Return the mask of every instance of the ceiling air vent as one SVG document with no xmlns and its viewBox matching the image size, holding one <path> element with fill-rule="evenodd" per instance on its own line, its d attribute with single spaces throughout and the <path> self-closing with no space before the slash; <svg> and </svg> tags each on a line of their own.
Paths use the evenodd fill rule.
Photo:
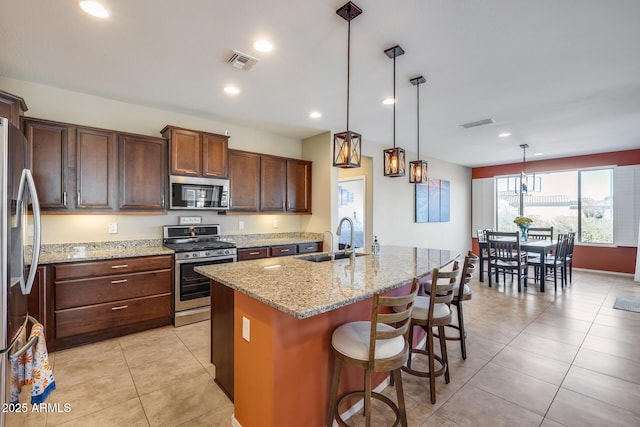
<svg viewBox="0 0 640 427">
<path fill-rule="evenodd" d="M 232 55 L 228 58 L 227 63 L 231 64 L 235 68 L 247 71 L 260 60 L 238 51 L 234 50 L 233 51 Z"/>
<path fill-rule="evenodd" d="M 471 128 L 486 125 L 495 123 L 495 119 L 487 118 L 489 119 L 485 119 L 460 125 L 461 127 L 466 128 Z"/>
</svg>

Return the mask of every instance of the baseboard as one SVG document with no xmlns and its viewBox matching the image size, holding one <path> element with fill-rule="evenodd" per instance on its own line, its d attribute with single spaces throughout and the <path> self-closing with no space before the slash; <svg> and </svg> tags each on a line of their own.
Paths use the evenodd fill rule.
<svg viewBox="0 0 640 427">
<path fill-rule="evenodd" d="M 573 267 L 573 270 L 586 272 L 604 274 L 620 276 L 632 278 L 634 278 L 634 274 L 632 273 L 628 273 L 609 271 L 601 270 L 589 269 Z"/>
<path fill-rule="evenodd" d="M 341 414 L 341 418 L 346 421 L 351 417 L 363 409 L 364 405 L 364 399 L 360 399 L 359 401 L 343 413 Z M 387 379 L 377 386 L 373 391 L 379 393 L 381 393 L 390 383 L 390 379 L 388 376 Z M 426 335 L 425 335 L 415 348 L 421 348 L 426 346 Z M 336 421 L 334 420 L 332 427 L 337 427 L 338 425 Z M 417 357 L 417 353 L 410 356 L 413 358 Z"/>
<path fill-rule="evenodd" d="M 242 427 L 241 425 L 235 417 L 235 413 L 233 413 L 231 417 L 231 426 L 234 427 Z"/>
</svg>

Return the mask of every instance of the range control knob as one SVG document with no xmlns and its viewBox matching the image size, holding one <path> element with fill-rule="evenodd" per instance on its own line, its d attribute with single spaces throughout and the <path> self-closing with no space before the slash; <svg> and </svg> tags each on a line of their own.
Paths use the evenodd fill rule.
<svg viewBox="0 0 640 427">
<path fill-rule="evenodd" d="M 205 257 L 207 257 L 211 255 L 211 253 L 209 251 L 205 251 L 204 254 Z"/>
<path fill-rule="evenodd" d="M 186 259 L 190 257 L 190 254 L 189 253 L 185 253 L 184 255 L 183 253 L 183 258 Z"/>
<path fill-rule="evenodd" d="M 199 256 L 199 253 L 195 252 L 190 255 L 192 256 L 190 257 L 195 258 Z"/>
<path fill-rule="evenodd" d="M 224 254 L 230 254 L 230 250 L 226 249 L 224 250 Z"/>
</svg>

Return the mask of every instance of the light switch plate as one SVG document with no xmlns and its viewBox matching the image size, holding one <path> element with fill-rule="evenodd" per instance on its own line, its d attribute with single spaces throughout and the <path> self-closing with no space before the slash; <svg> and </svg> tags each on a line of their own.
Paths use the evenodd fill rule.
<svg viewBox="0 0 640 427">
<path fill-rule="evenodd" d="M 277 219 L 274 219 L 273 222 L 273 228 L 276 229 L 279 227 L 279 223 Z"/>
<path fill-rule="evenodd" d="M 118 232 L 118 224 L 116 223 L 109 223 L 108 228 L 108 232 L 111 234 L 117 234 Z"/>
<path fill-rule="evenodd" d="M 243 316 L 242 319 L 242 338 L 248 342 L 250 342 L 250 320 L 247 318 Z"/>
<path fill-rule="evenodd" d="M 241 219 L 238 223 L 238 227 L 240 230 L 244 229 L 245 225 L 245 222 L 242 220 Z"/>
</svg>

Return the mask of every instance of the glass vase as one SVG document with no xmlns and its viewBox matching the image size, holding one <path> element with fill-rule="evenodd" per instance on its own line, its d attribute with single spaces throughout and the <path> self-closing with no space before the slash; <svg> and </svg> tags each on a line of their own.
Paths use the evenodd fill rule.
<svg viewBox="0 0 640 427">
<path fill-rule="evenodd" d="M 527 241 L 528 239 L 528 230 L 529 226 L 525 224 L 521 225 L 519 225 L 520 233 L 520 241 Z"/>
</svg>

